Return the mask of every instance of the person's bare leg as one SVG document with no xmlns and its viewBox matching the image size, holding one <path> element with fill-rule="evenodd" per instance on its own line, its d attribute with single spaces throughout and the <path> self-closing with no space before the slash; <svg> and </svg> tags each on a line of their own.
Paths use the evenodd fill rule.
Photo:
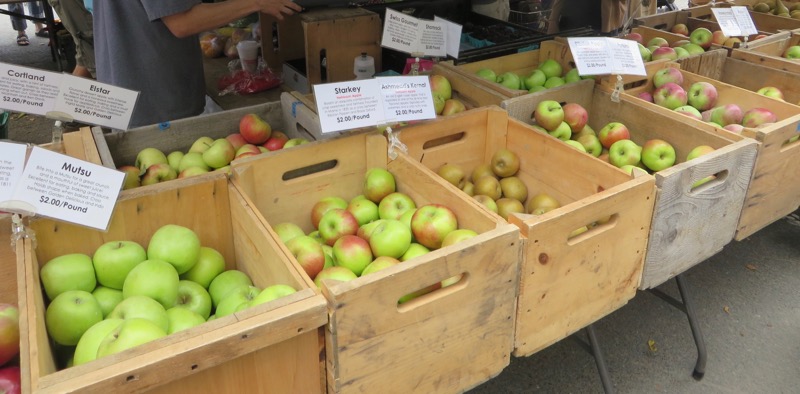
<svg viewBox="0 0 800 394">
<path fill-rule="evenodd" d="M 72 75 L 82 77 L 88 78 L 92 79 L 93 78 L 91 74 L 88 69 L 82 66 L 78 65 L 76 65 L 73 71 Z"/>
</svg>

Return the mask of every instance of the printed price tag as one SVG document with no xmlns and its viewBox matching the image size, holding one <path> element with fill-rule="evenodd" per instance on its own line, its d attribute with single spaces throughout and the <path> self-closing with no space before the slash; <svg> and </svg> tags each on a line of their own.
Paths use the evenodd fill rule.
<svg viewBox="0 0 800 394">
<path fill-rule="evenodd" d="M 23 172 L 27 147 L 23 144 L 0 142 L 0 208 L 4 204 L 2 203 L 11 200 L 16 186 Z"/>
<path fill-rule="evenodd" d="M 128 128 L 135 103 L 138 97 L 138 92 L 83 78 L 65 75 L 55 104 L 54 111 L 63 112 L 74 119 L 82 122 L 124 130 Z"/>
<path fill-rule="evenodd" d="M 125 176 L 122 172 L 80 160 L 41 148 L 34 147 L 12 199 L 26 202 L 32 205 L 36 214 L 102 230 L 107 228 Z"/>
<path fill-rule="evenodd" d="M 44 115 L 52 109 L 58 94 L 63 74 L 10 64 L 0 63 L 0 107 L 11 111 Z"/>
<path fill-rule="evenodd" d="M 599 75 L 608 74 L 631 75 L 646 75 L 643 61 L 639 52 L 638 45 L 635 41 L 603 37 L 592 37 L 580 38 L 570 37 L 568 42 L 578 70 L 580 75 Z"/>
<path fill-rule="evenodd" d="M 454 58 L 458 58 L 460 47 L 461 39 L 462 25 L 452 22 L 446 19 L 434 16 L 434 20 L 437 22 L 444 23 L 447 27 L 447 41 L 446 45 L 447 51 L 447 55 L 451 56 Z"/>
<path fill-rule="evenodd" d="M 320 119 L 321 130 L 325 133 L 375 125 L 379 123 L 378 117 L 382 118 L 381 97 L 380 89 L 374 78 L 367 80 L 357 80 L 345 82 L 314 85 L 314 92 Z"/>
<path fill-rule="evenodd" d="M 410 76 L 408 77 L 384 77 L 376 79 L 379 83 L 383 101 L 383 111 L 387 120 L 398 121 L 404 121 L 426 119 L 432 119 L 436 117 L 432 94 L 428 77 L 424 76 Z"/>
<path fill-rule="evenodd" d="M 751 15 L 749 11 L 746 7 L 742 6 L 735 6 L 731 8 L 735 18 L 738 23 L 742 35 L 746 36 L 758 34 L 758 31 L 752 19 Z"/>
<path fill-rule="evenodd" d="M 442 57 L 447 55 L 447 25 L 441 22 L 422 20 L 388 8 L 387 7 L 381 46 L 408 53 L 421 53 L 427 56 L 437 56 Z"/>
<path fill-rule="evenodd" d="M 750 14 L 746 7 L 738 6 L 727 8 L 711 8 L 721 29 L 726 36 L 733 37 L 747 36 L 759 33 L 758 32 Z"/>
</svg>

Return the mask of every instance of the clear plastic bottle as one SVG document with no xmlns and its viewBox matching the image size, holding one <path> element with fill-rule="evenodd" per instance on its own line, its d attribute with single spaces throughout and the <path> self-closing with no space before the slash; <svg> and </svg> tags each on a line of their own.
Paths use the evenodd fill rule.
<svg viewBox="0 0 800 394">
<path fill-rule="evenodd" d="M 61 120 L 57 120 L 54 124 L 52 131 L 52 137 L 51 150 L 57 152 L 64 153 L 63 140 L 64 126 Z"/>
<path fill-rule="evenodd" d="M 366 52 L 362 52 L 361 55 L 356 57 L 354 61 L 354 73 L 357 80 L 364 79 L 372 78 L 375 73 L 375 65 L 373 56 L 369 56 Z"/>
</svg>

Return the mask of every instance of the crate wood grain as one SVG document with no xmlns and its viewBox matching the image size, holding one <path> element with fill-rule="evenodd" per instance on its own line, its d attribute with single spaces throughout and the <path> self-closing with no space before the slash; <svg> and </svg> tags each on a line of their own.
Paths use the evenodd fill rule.
<svg viewBox="0 0 800 394">
<path fill-rule="evenodd" d="M 0 285 L 0 303 L 17 303 L 17 284 L 16 275 L 17 271 L 16 264 L 17 259 L 15 250 L 11 245 L 11 230 L 12 222 L 10 214 L 0 213 Z M 95 164 L 101 164 L 98 151 L 91 132 L 89 128 L 83 128 L 77 131 L 63 134 L 63 153 L 69 156 Z M 43 144 L 43 148 L 51 148 L 52 144 Z"/>
<path fill-rule="evenodd" d="M 45 219 L 33 221 L 31 227 L 37 234 L 37 247 L 26 239 L 23 253 L 18 255 L 18 265 L 26 267 L 23 274 L 25 286 L 20 288 L 21 328 L 24 338 L 21 359 L 24 392 L 58 393 L 77 392 L 133 392 L 190 393 L 216 391 L 233 392 L 322 392 L 323 366 L 320 362 L 319 330 L 327 321 L 324 299 L 311 290 L 312 284 L 285 260 L 274 239 L 260 228 L 257 219 L 245 205 L 241 195 L 230 187 L 224 175 L 218 174 L 212 179 L 195 178 L 192 183 L 163 185 L 158 189 L 143 189 L 119 199 L 107 233 Z M 44 320 L 45 302 L 39 277 L 39 268 L 52 258 L 67 253 L 91 253 L 104 242 L 121 239 L 132 240 L 145 246 L 154 231 L 168 222 L 195 229 L 203 245 L 216 248 L 225 258 L 227 269 L 242 269 L 261 288 L 281 282 L 292 286 L 299 291 L 287 297 L 238 312 L 120 353 L 59 371 L 56 350 L 48 340 Z"/>
<path fill-rule="evenodd" d="M 419 206 L 435 202 L 450 207 L 458 217 L 459 227 L 477 231 L 478 237 L 440 249 L 378 272 L 347 282 L 324 281 L 321 291 L 328 300 L 329 323 L 325 333 L 328 391 L 332 393 L 370 392 L 393 393 L 428 392 L 463 392 L 497 375 L 509 364 L 512 347 L 521 244 L 518 229 L 478 208 L 467 198 L 446 188 L 441 180 L 418 163 L 401 154 L 396 160 L 388 161 L 386 138 L 377 134 L 362 134 L 310 144 L 259 160 L 242 160 L 235 165 L 232 183 L 239 189 L 270 232 L 274 225 L 284 222 L 296 223 L 307 232 L 313 229 L 308 212 L 322 197 L 335 196 L 350 199 L 362 193 L 364 175 L 367 169 L 375 167 L 385 168 L 395 175 L 398 191 L 409 195 Z M 399 297 L 463 273 L 461 282 L 398 306 Z M 284 248 L 287 258 L 296 259 Z"/>
<path fill-rule="evenodd" d="M 785 50 L 792 46 L 800 45 L 800 31 L 795 32 L 783 32 L 772 36 L 767 39 L 763 39 L 750 45 L 746 48 L 742 48 L 735 50 L 731 53 L 731 57 L 762 65 L 776 69 L 800 74 L 800 60 L 794 60 L 783 57 Z"/>
<path fill-rule="evenodd" d="M 776 87 L 783 93 L 785 102 L 796 104 L 800 104 L 800 74 L 788 72 L 733 58 L 725 58 L 717 69 L 684 63 L 680 63 L 681 69 L 751 91 L 755 92 L 764 87 Z"/>
<path fill-rule="evenodd" d="M 788 142 L 792 137 L 796 136 L 800 120 L 800 113 L 797 106 L 777 100 L 722 82 L 684 71 L 684 89 L 696 82 L 709 82 L 717 88 L 719 100 L 716 105 L 736 104 L 746 111 L 752 108 L 768 108 L 778 117 L 778 122 L 760 126 L 756 128 L 745 128 L 741 135 L 756 140 L 758 144 L 756 161 L 734 239 L 741 241 L 766 226 L 797 209 L 800 204 L 800 142 Z M 716 133 L 729 139 L 739 138 L 735 133 L 686 116 L 675 117 L 674 112 L 651 103 L 642 102 L 652 111 L 673 117 L 686 125 Z M 626 96 L 633 98 L 642 91 L 653 91 L 652 78 L 648 77 L 645 84 L 625 91 Z M 649 69 L 650 75 L 657 70 Z M 665 63 L 665 67 L 676 66 Z"/>
<path fill-rule="evenodd" d="M 501 148 L 510 149 L 520 157 L 520 170 L 517 175 L 529 188 L 529 197 L 544 192 L 559 200 L 563 206 L 540 216 L 523 215 L 512 217 L 509 221 L 519 227 L 523 243 L 523 251 L 514 350 L 514 356 L 530 355 L 564 338 L 626 304 L 635 294 L 639 283 L 652 213 L 655 189 L 653 177 L 647 175 L 634 179 L 622 172 L 575 150 L 555 139 L 537 133 L 527 125 L 509 117 L 505 111 L 495 106 L 470 111 L 439 121 L 406 129 L 399 137 L 408 148 L 408 154 L 433 171 L 446 163 L 457 164 L 469 174 L 478 165 L 490 162 L 493 153 Z M 610 221 L 576 237 L 569 237 L 575 230 L 607 217 L 613 217 Z M 487 209 L 473 199 L 469 200 L 479 208 Z M 456 187 L 446 183 L 447 187 L 456 191 Z M 590 81 L 586 81 L 589 88 L 595 85 Z M 514 98 L 520 100 L 531 96 Z"/>
<path fill-rule="evenodd" d="M 694 17 L 691 11 L 684 10 L 682 11 L 673 11 L 634 19 L 635 26 L 643 26 L 665 31 L 670 31 L 677 24 L 685 24 L 690 32 L 698 28 L 705 28 L 711 31 L 722 30 L 716 21 Z M 753 43 L 764 38 L 758 38 L 759 35 L 763 35 L 768 36 L 772 34 L 771 32 L 758 30 L 758 34 L 754 34 L 747 37 L 748 43 Z M 730 53 L 733 48 L 738 48 L 741 44 L 735 43 L 732 48 L 713 44 L 712 48 L 717 49 L 721 48 L 725 49 Z"/>
</svg>

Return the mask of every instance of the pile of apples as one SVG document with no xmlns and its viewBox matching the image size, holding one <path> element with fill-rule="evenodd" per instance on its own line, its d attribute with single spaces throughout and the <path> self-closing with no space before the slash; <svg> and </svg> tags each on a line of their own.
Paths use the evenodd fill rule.
<svg viewBox="0 0 800 394">
<path fill-rule="evenodd" d="M 445 77 L 439 74 L 434 74 L 429 77 L 433 99 L 435 112 L 438 115 L 446 116 L 455 114 L 466 110 L 464 103 L 460 100 L 452 97 L 452 88 L 449 80 Z"/>
<path fill-rule="evenodd" d="M 679 69 L 668 67 L 656 72 L 653 76 L 654 91 L 640 93 L 637 97 L 682 114 L 703 121 L 736 133 L 740 133 L 744 127 L 752 128 L 776 122 L 778 117 L 770 110 L 763 108 L 753 108 L 743 111 L 738 105 L 730 104 L 717 106 L 718 94 L 716 87 L 712 84 L 707 82 L 697 82 L 692 84 L 687 91 L 683 88 L 684 78 L 682 73 Z"/>
<path fill-rule="evenodd" d="M 800 45 L 794 45 L 787 48 L 783 55 L 784 58 L 797 61 L 798 60 L 800 60 Z"/>
<path fill-rule="evenodd" d="M 138 153 L 134 165 L 125 165 L 117 169 L 126 173 L 123 190 L 154 184 L 179 178 L 184 178 L 199 175 L 213 171 L 230 171 L 229 165 L 233 160 L 308 143 L 304 138 L 289 139 L 287 135 L 279 131 L 273 131 L 270 124 L 256 114 L 250 113 L 241 118 L 238 132 L 216 140 L 204 136 L 197 139 L 186 153 L 179 151 L 174 151 L 167 154 L 156 148 L 146 148 Z"/>
<path fill-rule="evenodd" d="M 20 349 L 19 312 L 17 306 L 10 304 L 0 303 L 0 393 L 9 394 L 21 394 L 20 372 L 20 368 L 15 362 L 19 353 Z"/>
<path fill-rule="evenodd" d="M 795 3 L 788 6 L 784 4 L 781 0 L 765 0 L 763 1 L 751 6 L 751 9 L 756 12 L 773 14 L 774 15 L 786 17 L 790 17 L 794 19 L 800 19 L 800 3 Z"/>
<path fill-rule="evenodd" d="M 445 164 L 437 169 L 437 174 L 466 193 L 491 211 L 496 213 L 507 220 L 511 213 L 527 213 L 535 215 L 541 215 L 553 209 L 560 207 L 560 203 L 547 193 L 540 193 L 528 199 L 529 193 L 527 185 L 517 176 L 520 166 L 520 160 L 517 154 L 504 148 L 496 151 L 493 155 L 491 161 L 477 166 L 468 177 L 462 166 L 450 163 Z"/>
<path fill-rule="evenodd" d="M 273 226 L 276 233 L 308 275 L 319 287 L 323 279 L 347 281 L 390 267 L 413 258 L 476 236 L 476 232 L 468 229 L 460 229 L 456 215 L 450 208 L 439 204 L 429 204 L 418 207 L 411 197 L 396 190 L 396 180 L 390 172 L 382 168 L 370 168 L 365 175 L 363 193 L 349 201 L 337 196 L 331 196 L 320 199 L 311 209 L 311 220 L 314 230 L 307 235 L 296 223 L 286 222 Z M 459 278 L 451 278 L 401 298 L 399 302 L 404 302 L 437 289 L 457 282 Z"/>
<path fill-rule="evenodd" d="M 639 45 L 640 54 L 644 62 L 654 61 L 663 59 L 674 60 L 682 59 L 697 54 L 701 54 L 710 49 L 713 44 L 729 47 L 733 47 L 737 43 L 741 43 L 741 39 L 734 37 L 728 37 L 720 30 L 712 31 L 706 28 L 701 27 L 689 32 L 687 25 L 681 23 L 673 26 L 670 31 L 675 34 L 681 35 L 688 38 L 684 40 L 677 40 L 671 43 L 663 37 L 655 37 L 644 43 L 644 37 L 640 34 L 635 32 L 627 34 L 622 38 L 636 41 Z M 765 35 L 757 35 L 755 39 L 766 37 Z"/>
<path fill-rule="evenodd" d="M 59 256 L 47 262 L 40 270 L 40 279 L 49 303 L 45 313 L 45 326 L 52 341 L 73 352 L 66 366 L 78 365 L 128 349 L 229 314 L 294 293 L 295 289 L 290 286 L 280 284 L 261 289 L 255 287 L 247 274 L 238 270 L 225 270 L 225 259 L 217 250 L 202 245 L 194 230 L 181 226 L 169 224 L 158 229 L 151 237 L 146 249 L 134 241 L 114 241 L 106 243 L 97 248 L 92 256 L 76 253 Z"/>
<path fill-rule="evenodd" d="M 484 68 L 477 71 L 476 75 L 491 82 L 495 82 L 510 89 L 519 90 L 527 90 L 532 93 L 564 85 L 568 83 L 577 82 L 583 79 L 575 68 L 571 69 L 565 73 L 560 63 L 553 59 L 547 59 L 540 63 L 536 69 L 526 76 L 517 74 L 510 71 L 498 75 L 492 70 L 488 68 Z"/>
</svg>

